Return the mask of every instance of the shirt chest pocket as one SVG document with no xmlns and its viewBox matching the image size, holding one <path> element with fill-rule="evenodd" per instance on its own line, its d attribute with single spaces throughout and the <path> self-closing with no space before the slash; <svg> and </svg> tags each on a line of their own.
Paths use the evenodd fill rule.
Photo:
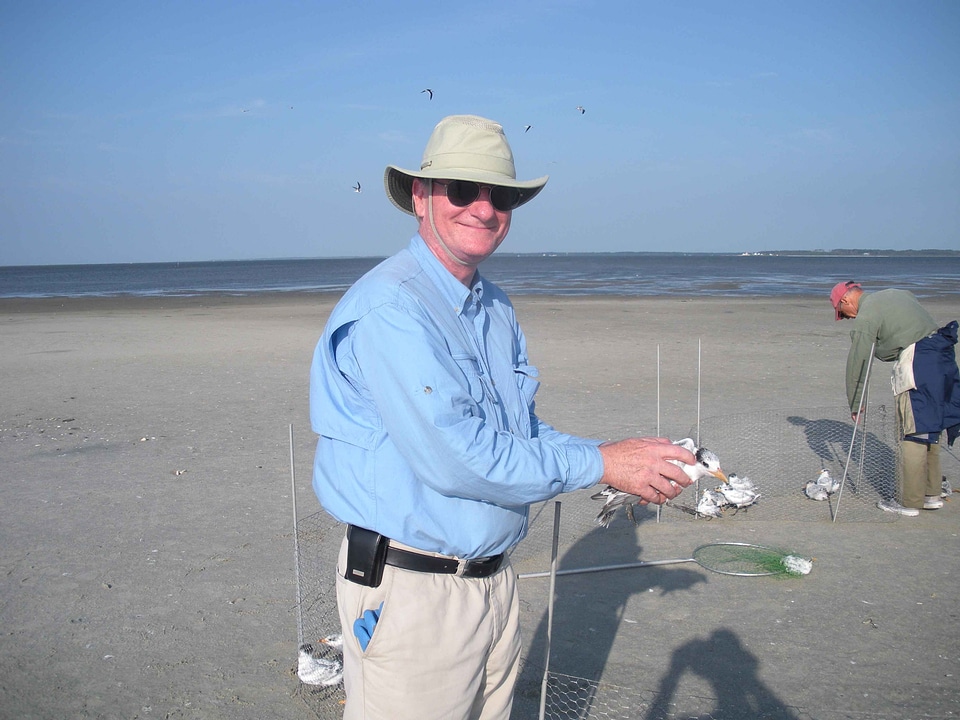
<svg viewBox="0 0 960 720">
<path fill-rule="evenodd" d="M 539 374 L 537 367 L 529 365 L 519 365 L 514 368 L 515 377 L 518 384 L 521 396 L 528 407 L 532 405 L 534 401 L 534 397 L 540 385 L 540 381 L 537 378 Z"/>
<path fill-rule="evenodd" d="M 480 364 L 476 357 L 469 355 L 455 355 L 452 357 L 464 375 L 470 395 L 477 404 L 481 404 L 486 396 L 484 375 Z"/>
</svg>

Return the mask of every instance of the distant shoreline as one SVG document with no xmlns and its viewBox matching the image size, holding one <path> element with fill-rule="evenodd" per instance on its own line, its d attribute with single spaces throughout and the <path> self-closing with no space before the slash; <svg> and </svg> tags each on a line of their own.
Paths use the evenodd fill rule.
<svg viewBox="0 0 960 720">
<path fill-rule="evenodd" d="M 813 257 L 836 258 L 878 258 L 901 257 L 932 258 L 960 258 L 960 250 L 940 249 L 902 250 L 870 249 L 847 249 L 819 250 L 777 250 L 712 252 L 708 251 L 674 252 L 652 251 L 539 251 L 519 253 L 499 251 L 492 258 L 558 257 L 621 256 L 682 257 Z M 387 258 L 383 255 L 364 256 L 341 256 L 273 257 L 234 259 L 179 260 L 105 263 L 82 263 L 26 265 L 0 265 L 0 270 L 39 268 L 47 269 L 77 267 L 183 266 L 192 266 L 208 264 L 289 262 L 294 261 L 379 261 Z"/>
<path fill-rule="evenodd" d="M 129 295 L 31 298 L 0 298 L 0 317 L 26 314 L 77 313 L 91 314 L 116 313 L 151 314 L 159 311 L 240 309 L 247 308 L 281 308 L 300 309 L 314 307 L 319 313 L 328 312 L 342 296 L 341 292 L 268 292 L 244 295 L 214 293 L 188 296 L 133 296 Z M 755 305 L 759 296 L 771 308 L 807 307 L 809 303 L 822 304 L 829 309 L 826 299 L 821 294 L 804 294 L 768 296 L 656 295 L 639 296 L 532 294 L 519 293 L 512 297 L 515 305 L 522 308 L 539 307 L 655 307 L 662 308 L 678 305 L 697 304 L 705 308 L 719 305 L 729 309 Z M 924 303 L 936 308 L 954 308 L 958 300 L 957 294 L 939 294 L 923 299 Z"/>
</svg>

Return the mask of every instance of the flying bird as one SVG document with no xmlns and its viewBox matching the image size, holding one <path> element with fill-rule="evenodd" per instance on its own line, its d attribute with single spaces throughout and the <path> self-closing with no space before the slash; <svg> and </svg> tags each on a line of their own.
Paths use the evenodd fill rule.
<svg viewBox="0 0 960 720">
<path fill-rule="evenodd" d="M 354 191 L 358 193 L 362 192 L 361 185 L 359 181 L 358 181 L 355 186 L 353 186 Z"/>
<path fill-rule="evenodd" d="M 720 466 L 719 460 L 716 454 L 706 448 L 698 447 L 692 439 L 686 438 L 672 443 L 681 446 L 690 451 L 696 457 L 696 463 L 690 465 L 674 460 L 669 461 L 679 466 L 690 479 L 695 482 L 706 477 L 715 477 L 726 483 L 727 479 Z M 643 500 L 639 496 L 624 492 L 608 486 L 603 490 L 591 496 L 591 499 L 605 501 L 596 519 L 599 524 L 604 527 L 609 526 L 619 507 L 624 506 L 629 517 L 636 523 L 633 517 L 633 506 L 637 504 Z"/>
<path fill-rule="evenodd" d="M 422 93 L 420 94 L 427 93 L 428 93 L 428 99 L 432 100 L 433 96 L 433 92 L 431 88 L 426 88 L 420 92 Z"/>
<path fill-rule="evenodd" d="M 532 125 L 528 125 L 525 125 L 524 130 L 525 133 L 530 129 L 532 128 Z"/>
<path fill-rule="evenodd" d="M 579 105 L 575 108 L 581 113 L 579 114 L 583 114 L 585 113 L 585 109 L 583 106 Z"/>
</svg>

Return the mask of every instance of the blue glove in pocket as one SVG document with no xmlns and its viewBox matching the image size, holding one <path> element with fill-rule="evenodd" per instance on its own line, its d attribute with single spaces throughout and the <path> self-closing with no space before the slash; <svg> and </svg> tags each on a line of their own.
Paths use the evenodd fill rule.
<svg viewBox="0 0 960 720">
<path fill-rule="evenodd" d="M 376 625 L 378 621 L 383 608 L 383 601 L 376 610 L 367 610 L 354 622 L 353 631 L 359 642 L 362 651 L 365 651 L 372 637 Z"/>
</svg>

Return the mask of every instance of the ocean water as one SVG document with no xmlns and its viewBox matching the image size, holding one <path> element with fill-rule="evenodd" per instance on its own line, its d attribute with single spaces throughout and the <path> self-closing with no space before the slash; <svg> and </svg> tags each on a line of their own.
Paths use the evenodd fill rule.
<svg viewBox="0 0 960 720">
<path fill-rule="evenodd" d="M 930 257 L 866 255 L 751 255 L 652 253 L 587 253 L 539 255 L 496 254 L 481 266 L 481 273 L 512 295 L 533 295 L 692 296 L 696 295 L 738 297 L 798 295 L 825 295 L 836 281 L 855 279 L 869 289 L 896 287 L 910 290 L 920 298 L 960 296 L 960 255 Z M 250 295 L 274 292 L 341 293 L 383 258 L 342 258 L 171 263 L 0 267 L 0 298 L 123 296 L 193 296 L 209 294 Z"/>
</svg>

